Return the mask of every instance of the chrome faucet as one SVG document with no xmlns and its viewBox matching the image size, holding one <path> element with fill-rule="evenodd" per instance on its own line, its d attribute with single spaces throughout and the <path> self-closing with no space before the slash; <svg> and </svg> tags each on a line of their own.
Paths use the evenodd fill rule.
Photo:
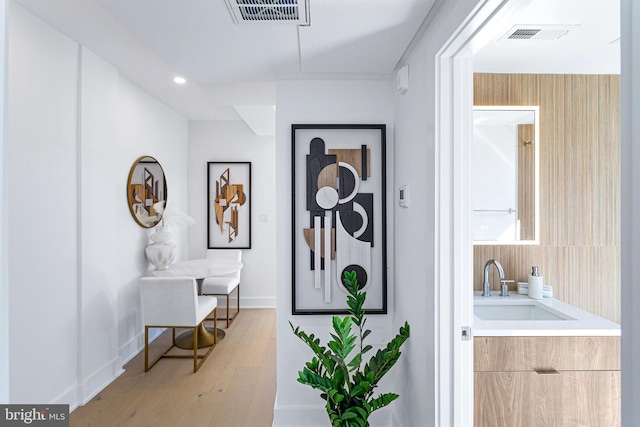
<svg viewBox="0 0 640 427">
<path fill-rule="evenodd" d="M 498 270 L 499 276 L 501 280 L 502 288 L 500 296 L 508 296 L 508 291 L 506 283 L 504 281 L 504 272 L 503 268 L 499 262 L 495 260 L 490 260 L 485 263 L 484 269 L 484 277 L 482 297 L 491 297 L 490 293 L 491 287 L 489 279 L 489 272 L 491 264 L 494 264 Z"/>
</svg>

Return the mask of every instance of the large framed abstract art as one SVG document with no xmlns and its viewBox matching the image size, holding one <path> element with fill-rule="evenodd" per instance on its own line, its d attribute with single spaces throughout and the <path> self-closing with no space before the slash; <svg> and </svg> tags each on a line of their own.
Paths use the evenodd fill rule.
<svg viewBox="0 0 640 427">
<path fill-rule="evenodd" d="M 251 249 L 251 162 L 208 162 L 207 179 L 207 217 L 208 249 Z"/>
<path fill-rule="evenodd" d="M 366 310 L 367 314 L 387 314 L 386 169 L 386 126 L 382 124 L 292 124 L 292 314 L 347 314 L 347 291 L 342 282 L 343 272 L 355 270 L 360 288 L 367 291 Z"/>
</svg>

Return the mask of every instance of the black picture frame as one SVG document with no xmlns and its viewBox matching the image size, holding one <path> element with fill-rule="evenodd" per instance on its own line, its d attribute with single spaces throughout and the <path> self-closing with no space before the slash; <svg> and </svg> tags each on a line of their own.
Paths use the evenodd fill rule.
<svg viewBox="0 0 640 427">
<path fill-rule="evenodd" d="M 387 314 L 387 269 L 386 124 L 291 124 L 292 157 L 291 161 L 292 189 L 292 315 L 347 314 L 347 293 L 340 279 L 343 271 L 355 269 L 358 273 L 358 282 L 367 291 L 366 314 Z M 328 267 L 324 256 L 326 252 L 332 253 Z"/>
<path fill-rule="evenodd" d="M 227 161 L 229 162 L 207 162 L 207 236 L 209 249 L 251 249 L 251 243 L 251 162 Z"/>
</svg>

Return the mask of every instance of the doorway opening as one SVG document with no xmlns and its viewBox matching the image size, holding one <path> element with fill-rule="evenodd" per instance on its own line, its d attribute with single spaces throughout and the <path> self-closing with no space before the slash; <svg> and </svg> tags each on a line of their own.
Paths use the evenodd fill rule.
<svg viewBox="0 0 640 427">
<path fill-rule="evenodd" d="M 436 58 L 438 76 L 437 109 L 440 113 L 437 130 L 439 163 L 442 168 L 436 173 L 439 177 L 440 207 L 439 216 L 451 220 L 440 222 L 439 235 L 450 237 L 450 242 L 440 246 L 441 252 L 439 265 L 452 287 L 450 294 L 440 295 L 438 303 L 443 307 L 448 307 L 454 324 L 452 336 L 440 338 L 439 351 L 443 358 L 448 351 L 453 351 L 452 372 L 452 387 L 449 405 L 455 426 L 473 426 L 473 347 L 459 337 L 456 332 L 467 326 L 473 326 L 473 260 L 470 199 L 470 146 L 472 138 L 473 80 L 473 56 L 504 28 L 504 23 L 509 21 L 535 0 L 482 1 L 460 29 L 442 49 Z"/>
</svg>

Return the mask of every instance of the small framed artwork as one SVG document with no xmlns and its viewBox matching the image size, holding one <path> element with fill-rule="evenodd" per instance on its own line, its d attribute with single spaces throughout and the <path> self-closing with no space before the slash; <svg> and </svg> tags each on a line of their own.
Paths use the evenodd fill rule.
<svg viewBox="0 0 640 427">
<path fill-rule="evenodd" d="M 356 271 L 359 287 L 367 292 L 365 309 L 368 314 L 387 314 L 386 167 L 386 126 L 382 124 L 362 125 L 292 124 L 292 314 L 347 314 L 347 291 L 342 280 L 345 271 Z"/>
<path fill-rule="evenodd" d="M 208 162 L 207 181 L 207 215 L 208 249 L 251 249 L 251 162 Z"/>
</svg>

